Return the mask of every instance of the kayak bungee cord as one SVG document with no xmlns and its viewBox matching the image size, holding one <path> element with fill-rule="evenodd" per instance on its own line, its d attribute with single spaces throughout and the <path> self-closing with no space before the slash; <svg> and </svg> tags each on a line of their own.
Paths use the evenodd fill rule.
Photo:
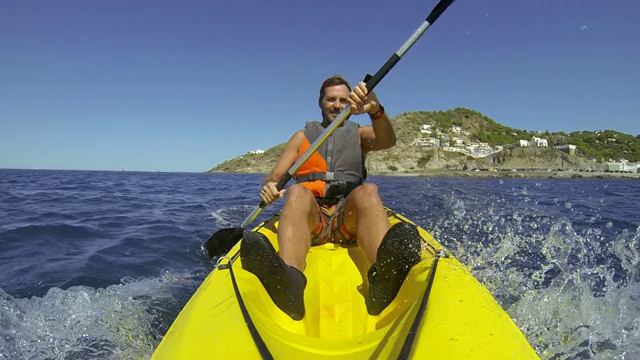
<svg viewBox="0 0 640 360">
<path fill-rule="evenodd" d="M 404 343 L 398 359 L 404 360 L 409 358 L 414 343 L 423 319 L 426 312 L 426 308 L 431 290 L 434 282 L 439 259 L 449 257 L 445 250 L 439 250 L 435 255 L 426 290 L 422 298 L 420 306 Z"/>
<path fill-rule="evenodd" d="M 219 259 L 218 262 L 217 268 L 222 270 L 227 269 L 229 272 L 235 294 L 243 317 L 253 340 L 262 358 L 266 360 L 273 360 L 273 357 L 259 333 L 247 309 L 240 293 L 238 285 L 233 270 L 233 260 L 225 256 Z M 228 260 L 226 264 L 219 264 L 222 259 Z"/>
<path fill-rule="evenodd" d="M 218 259 L 215 267 L 219 270 L 228 270 L 234 291 L 234 293 L 238 301 L 238 305 L 248 330 L 261 356 L 265 360 L 273 360 L 273 357 L 261 336 L 260 335 L 250 315 L 241 295 L 233 269 L 233 262 L 238 259 L 240 254 L 238 250 L 233 256 L 222 256 Z M 265 221 L 259 225 L 257 229 L 262 228 L 266 223 Z M 220 262 L 224 260 L 228 260 L 224 265 Z"/>
</svg>

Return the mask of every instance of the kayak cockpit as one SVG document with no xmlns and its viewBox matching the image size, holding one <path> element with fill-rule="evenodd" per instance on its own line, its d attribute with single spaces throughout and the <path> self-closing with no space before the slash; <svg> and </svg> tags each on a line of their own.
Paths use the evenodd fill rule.
<svg viewBox="0 0 640 360">
<path fill-rule="evenodd" d="M 244 284 L 241 294 L 253 319 L 258 328 L 263 327 L 268 331 L 280 332 L 274 328 L 279 328 L 288 333 L 321 340 L 329 340 L 352 339 L 376 332 L 397 322 L 407 316 L 414 317 L 409 312 L 422 297 L 427 279 L 434 257 L 432 253 L 425 251 L 421 263 L 415 266 L 407 277 L 395 300 L 380 314 L 376 316 L 369 315 L 365 303 L 364 295 L 367 291 L 366 272 L 367 267 L 362 251 L 356 246 L 344 246 L 331 243 L 312 247 L 307 258 L 307 266 L 304 272 L 308 280 L 305 296 L 306 317 L 299 321 L 294 320 L 277 308 L 257 278 L 250 273 L 238 270 L 238 281 Z"/>
</svg>

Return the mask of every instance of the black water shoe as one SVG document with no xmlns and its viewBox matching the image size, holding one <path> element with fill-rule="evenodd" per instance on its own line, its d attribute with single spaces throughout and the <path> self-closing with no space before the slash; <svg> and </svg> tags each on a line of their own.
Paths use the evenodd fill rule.
<svg viewBox="0 0 640 360">
<path fill-rule="evenodd" d="M 296 268 L 288 265 L 281 259 L 265 235 L 257 232 L 247 232 L 242 240 L 240 253 L 242 264 L 244 269 L 256 275 L 263 285 L 276 306 L 288 315 L 295 320 L 301 320 L 304 316 L 305 312 L 304 299 L 304 290 L 307 284 L 307 280 L 304 274 Z"/>
<path fill-rule="evenodd" d="M 372 265 L 368 272 L 369 288 L 369 293 L 365 300 L 367 309 L 370 315 L 378 315 L 391 303 L 396 296 L 404 280 L 412 267 L 420 262 L 421 244 L 421 237 L 416 226 L 405 222 L 401 222 L 391 227 L 387 232 L 382 240 L 377 252 L 377 259 L 376 263 Z"/>
</svg>

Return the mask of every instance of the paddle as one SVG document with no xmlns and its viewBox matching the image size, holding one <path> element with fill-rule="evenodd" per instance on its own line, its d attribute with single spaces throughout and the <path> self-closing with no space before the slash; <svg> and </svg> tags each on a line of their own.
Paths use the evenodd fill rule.
<svg viewBox="0 0 640 360">
<path fill-rule="evenodd" d="M 425 20 L 421 25 L 411 36 L 384 64 L 373 76 L 367 75 L 365 78 L 366 86 L 369 92 L 372 90 L 424 33 L 455 0 L 441 0 L 432 10 Z M 203 246 L 211 258 L 221 256 L 229 252 L 231 249 L 243 236 L 244 229 L 257 217 L 267 204 L 263 200 L 247 217 L 237 228 L 225 228 L 213 233 Z M 282 178 L 278 182 L 276 186 L 277 190 L 282 190 L 288 182 L 297 172 L 300 168 L 312 155 L 335 131 L 338 127 L 342 125 L 351 114 L 351 107 L 347 106 L 330 124 L 316 140 L 312 143 L 310 148 L 296 161 Z"/>
</svg>

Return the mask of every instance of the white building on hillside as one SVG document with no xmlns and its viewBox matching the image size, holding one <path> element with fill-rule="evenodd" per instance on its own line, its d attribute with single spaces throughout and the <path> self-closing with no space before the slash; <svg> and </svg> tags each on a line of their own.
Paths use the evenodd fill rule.
<svg viewBox="0 0 640 360">
<path fill-rule="evenodd" d="M 540 138 L 536 137 L 533 137 L 531 142 L 531 146 L 546 147 L 548 147 L 548 141 L 545 139 Z"/>
<path fill-rule="evenodd" d="M 606 171 L 615 172 L 638 172 L 639 164 L 635 163 L 631 163 L 624 159 L 619 162 L 606 162 L 605 165 L 605 169 Z"/>
<path fill-rule="evenodd" d="M 411 146 L 432 147 L 439 147 L 440 143 L 439 139 L 427 137 L 428 138 L 415 138 L 411 144 L 409 145 Z"/>
<path fill-rule="evenodd" d="M 571 155 L 574 155 L 576 151 L 577 147 L 574 145 L 569 144 L 565 145 L 562 145 L 554 146 L 554 149 L 565 152 Z"/>
</svg>

